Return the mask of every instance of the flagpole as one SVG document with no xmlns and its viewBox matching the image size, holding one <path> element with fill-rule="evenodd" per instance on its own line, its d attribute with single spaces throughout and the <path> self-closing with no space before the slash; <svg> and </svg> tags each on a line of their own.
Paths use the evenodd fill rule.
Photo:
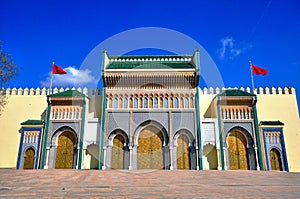
<svg viewBox="0 0 300 199">
<path fill-rule="evenodd" d="M 252 63 L 253 62 L 249 61 L 250 69 L 251 76 L 252 86 L 252 93 L 254 93 L 254 88 L 255 90 L 254 83 L 253 74 L 252 67 Z"/>
<path fill-rule="evenodd" d="M 51 71 L 51 75 L 50 86 L 49 94 L 52 94 L 52 89 L 53 75 L 53 71 Z M 53 60 L 52 67 L 53 68 L 54 62 Z M 53 70 L 54 69 L 52 69 L 52 70 Z"/>
</svg>

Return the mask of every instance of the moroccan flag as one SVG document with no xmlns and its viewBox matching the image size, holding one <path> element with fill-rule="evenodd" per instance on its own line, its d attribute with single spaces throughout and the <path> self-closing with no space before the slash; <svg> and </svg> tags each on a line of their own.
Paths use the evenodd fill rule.
<svg viewBox="0 0 300 199">
<path fill-rule="evenodd" d="M 60 67 L 54 64 L 53 63 L 52 70 L 52 74 L 66 74 L 67 72 Z"/>
<path fill-rule="evenodd" d="M 268 72 L 268 70 L 261 68 L 258 67 L 253 64 L 251 64 L 253 74 L 258 75 L 266 75 Z"/>
</svg>

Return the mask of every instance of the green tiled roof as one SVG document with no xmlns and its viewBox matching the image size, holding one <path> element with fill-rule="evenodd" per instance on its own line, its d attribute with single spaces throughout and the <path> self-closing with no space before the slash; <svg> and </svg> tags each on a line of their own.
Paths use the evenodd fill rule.
<svg viewBox="0 0 300 199">
<path fill-rule="evenodd" d="M 250 93 L 246 92 L 236 89 L 228 89 L 230 90 L 226 90 L 220 94 L 218 95 L 221 96 L 255 96 L 255 94 Z"/>
<path fill-rule="evenodd" d="M 43 121 L 41 120 L 28 120 L 26 121 L 21 123 L 21 125 L 43 125 Z"/>
<path fill-rule="evenodd" d="M 66 91 L 54 94 L 48 95 L 50 97 L 81 97 L 85 95 L 80 92 L 76 90 L 68 90 Z"/>
<path fill-rule="evenodd" d="M 175 56 L 122 56 L 118 57 L 116 56 L 112 56 L 111 59 L 119 59 L 123 60 L 126 59 L 130 60 L 131 59 L 136 61 L 115 61 L 110 62 L 106 68 L 109 69 L 131 69 L 135 68 L 148 69 L 161 69 L 172 68 L 177 69 L 182 68 L 187 69 L 191 68 L 195 68 L 195 66 L 189 61 L 185 60 L 181 60 L 182 58 L 187 59 L 185 58 L 191 59 L 191 56 L 177 56 L 173 55 Z M 166 59 L 166 58 L 170 59 L 171 57 L 172 61 L 150 61 L 149 59 L 160 59 Z M 143 59 L 145 60 L 143 61 L 137 61 L 139 59 Z M 174 57 L 177 61 L 173 61 Z M 145 59 L 148 59 L 147 62 Z"/>
<path fill-rule="evenodd" d="M 152 63 L 146 62 L 111 62 L 107 67 L 107 69 L 131 69 L 135 68 L 146 69 L 165 69 L 169 68 L 180 69 L 178 68 L 190 69 L 195 68 L 191 63 L 185 62 L 150 62 Z"/>
<path fill-rule="evenodd" d="M 284 125 L 284 123 L 278 120 L 279 121 L 262 121 L 261 120 L 260 125 L 266 125 L 273 126 Z"/>
</svg>

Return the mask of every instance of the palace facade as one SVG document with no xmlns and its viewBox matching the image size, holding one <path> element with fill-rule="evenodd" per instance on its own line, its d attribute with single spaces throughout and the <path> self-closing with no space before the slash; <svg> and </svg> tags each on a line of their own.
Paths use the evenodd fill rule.
<svg viewBox="0 0 300 199">
<path fill-rule="evenodd" d="M 0 117 L 1 133 L 1 153 L 0 167 L 5 168 L 30 169 L 126 169 L 130 170 L 147 169 L 157 169 L 174 170 L 179 169 L 202 170 L 263 170 L 300 171 L 299 153 L 300 149 L 300 123 L 297 102 L 294 88 L 260 88 L 251 93 L 249 88 L 232 89 L 218 88 L 200 89 L 198 85 L 200 76 L 200 53 L 197 49 L 192 55 L 179 56 L 175 55 L 165 56 L 109 56 L 105 50 L 103 54 L 102 78 L 104 87 L 100 90 L 76 89 L 55 89 L 51 91 L 44 89 L 6 89 L 7 104 Z"/>
</svg>

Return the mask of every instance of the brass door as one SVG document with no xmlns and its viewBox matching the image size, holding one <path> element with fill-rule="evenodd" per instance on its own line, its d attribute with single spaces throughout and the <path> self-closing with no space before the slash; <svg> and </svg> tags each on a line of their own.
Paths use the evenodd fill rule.
<svg viewBox="0 0 300 199">
<path fill-rule="evenodd" d="M 60 169 L 72 169 L 73 167 L 74 161 L 74 157 L 75 141 L 75 137 L 72 132 L 66 131 L 59 136 L 58 141 L 58 145 L 56 151 L 56 157 L 55 164 L 55 168 Z"/>
<path fill-rule="evenodd" d="M 248 170 L 248 166 L 247 147 L 247 142 L 245 136 L 238 132 L 231 132 L 228 138 L 228 148 L 230 164 L 230 169 L 233 170 Z"/>
<path fill-rule="evenodd" d="M 34 149 L 30 148 L 26 150 L 24 160 L 24 164 L 23 168 L 26 169 L 33 169 L 34 167 L 35 152 Z"/>
<path fill-rule="evenodd" d="M 163 159 L 163 136 L 161 131 L 155 127 L 154 126 L 150 126 L 146 128 L 140 133 L 138 140 L 138 169 L 162 169 L 164 168 Z"/>
<path fill-rule="evenodd" d="M 271 151 L 270 149 L 270 156 L 271 170 L 278 171 L 282 170 L 281 167 L 280 155 L 278 151 L 276 149 L 272 149 Z"/>
<path fill-rule="evenodd" d="M 179 136 L 177 142 L 178 146 L 177 147 L 177 166 L 178 169 L 190 169 L 190 161 L 189 154 L 190 156 L 189 145 L 189 140 L 187 136 L 182 134 L 182 135 Z"/>
<path fill-rule="evenodd" d="M 117 134 L 113 140 L 112 157 L 112 168 L 115 169 L 123 169 L 124 167 L 124 145 L 125 141 L 122 135 L 118 134 L 118 136 Z"/>
</svg>

